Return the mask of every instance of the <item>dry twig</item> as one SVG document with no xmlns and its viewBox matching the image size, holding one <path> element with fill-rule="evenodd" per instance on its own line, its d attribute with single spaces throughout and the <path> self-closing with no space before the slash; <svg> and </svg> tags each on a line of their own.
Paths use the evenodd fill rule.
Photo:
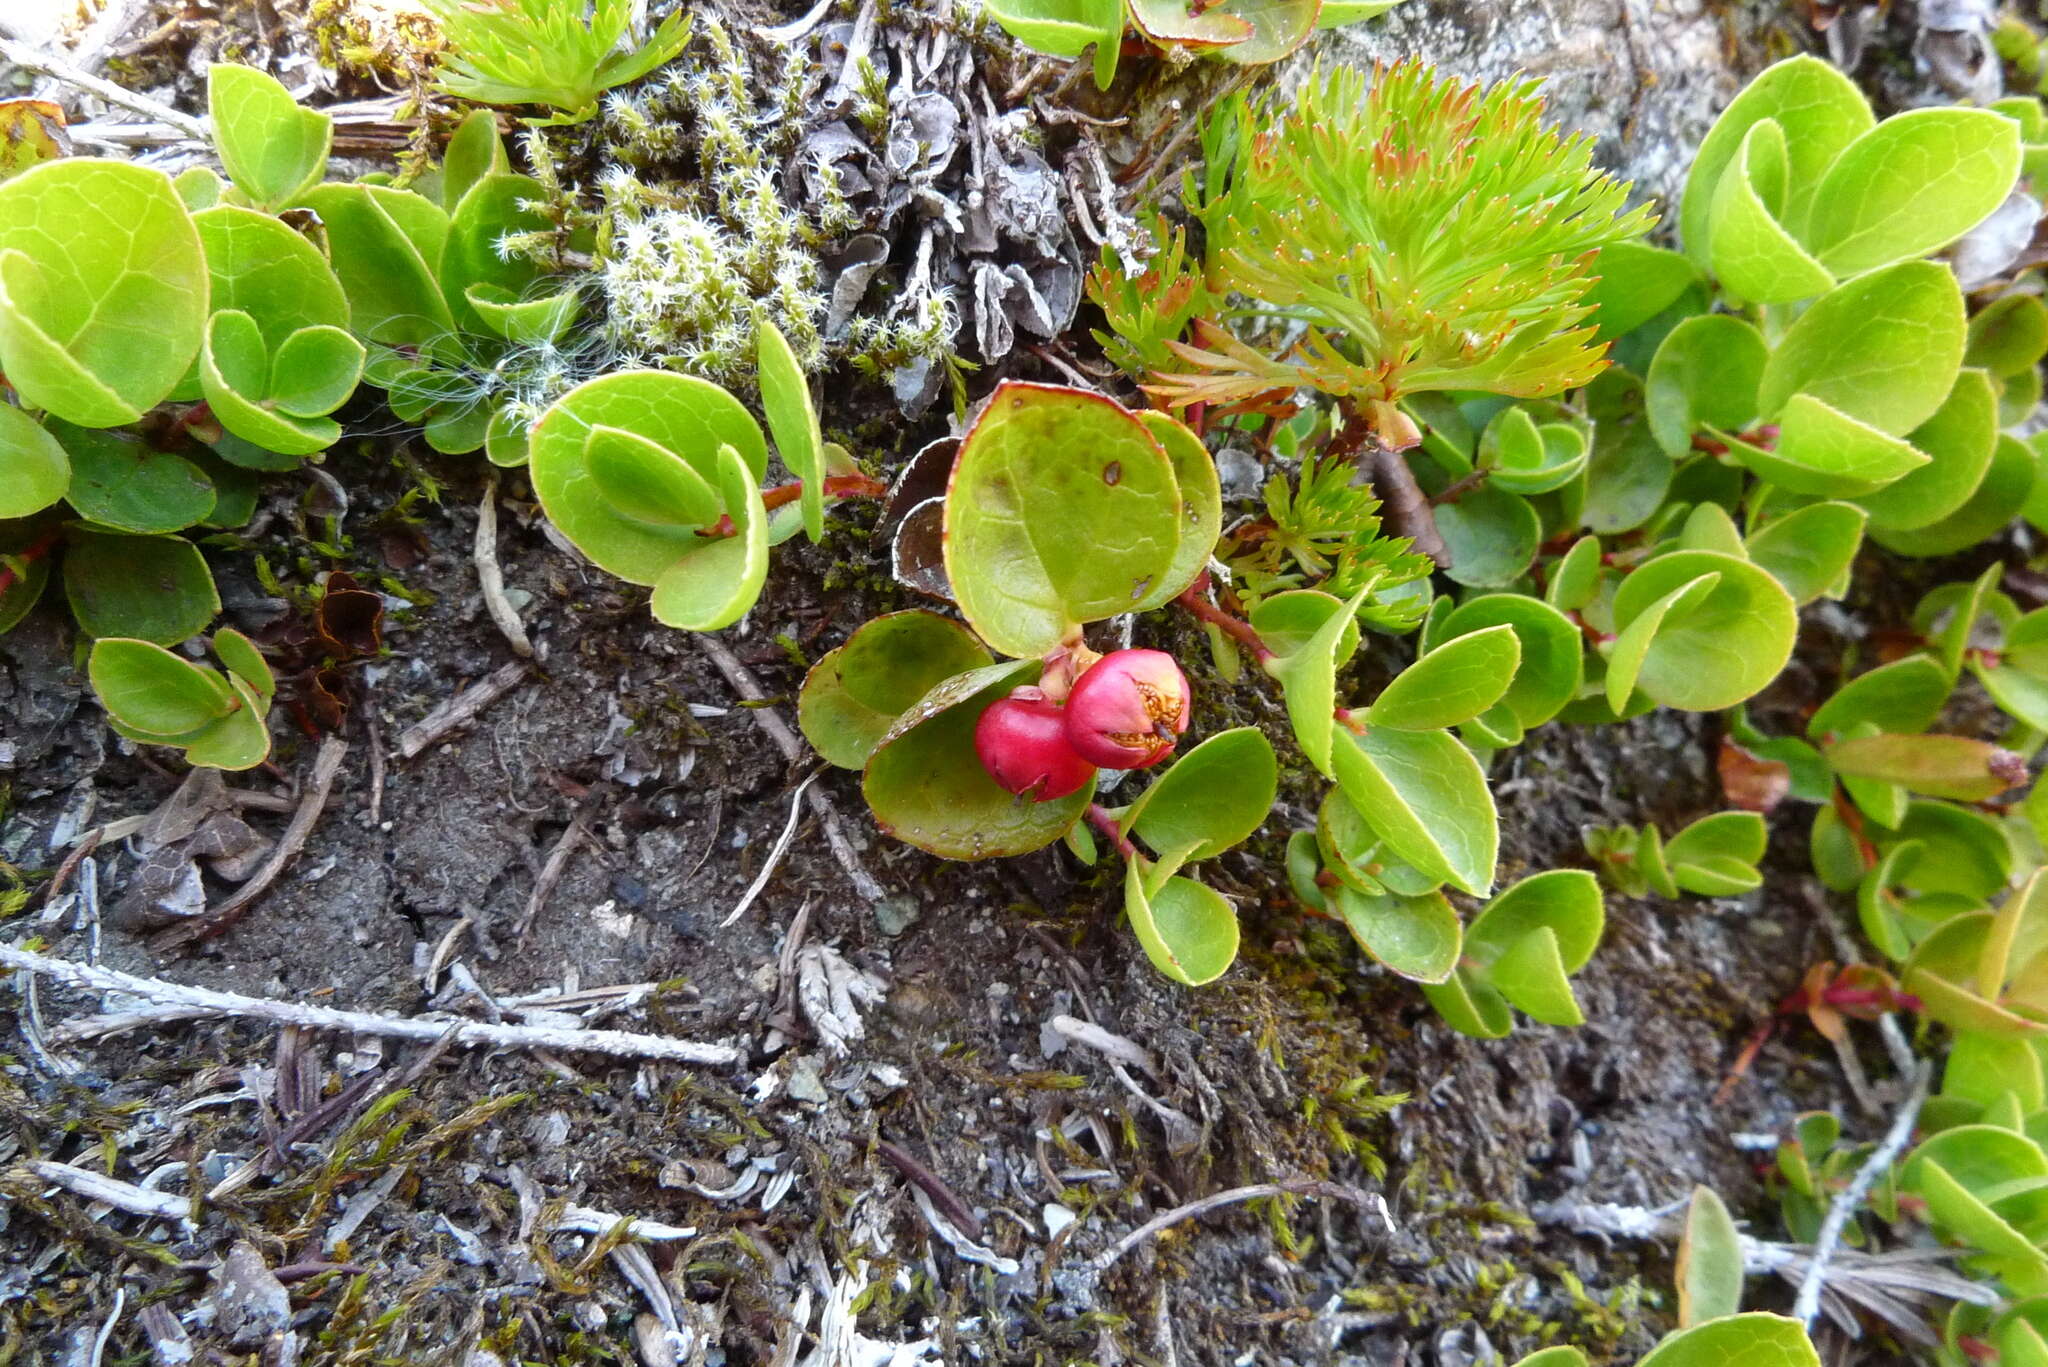
<svg viewBox="0 0 2048 1367">
<path fill-rule="evenodd" d="M 430 1041 L 451 1035 L 453 1045 L 575 1051 L 714 1066 L 730 1065 L 741 1060 L 740 1050 L 727 1046 L 623 1031 L 526 1026 L 394 1016 L 324 1007 L 205 989 L 63 960 L 0 944 L 0 966 L 26 970 L 73 987 L 96 991 L 115 991 L 201 1015 L 265 1020 L 320 1030 L 339 1030 L 384 1037 Z"/>
<path fill-rule="evenodd" d="M 527 662 L 514 660 L 435 708 L 424 718 L 400 734 L 398 743 L 400 756 L 409 760 L 472 721 L 486 708 L 507 694 L 528 675 Z"/>
<path fill-rule="evenodd" d="M 1932 1077 L 1932 1061 L 1922 1060 L 1916 1064 L 1912 1086 L 1881 1143 L 1873 1150 L 1847 1187 L 1836 1194 L 1816 1237 L 1812 1256 L 1794 1304 L 1793 1315 L 1810 1328 L 1820 1309 L 1820 1297 L 1825 1283 L 1829 1261 L 1837 1249 L 1846 1226 L 1872 1188 L 1910 1142 L 1917 1117 L 1928 1096 Z"/>
<path fill-rule="evenodd" d="M 868 901 L 879 901 L 886 895 L 880 884 L 865 870 L 839 822 L 837 813 L 823 789 L 813 786 L 807 794 L 809 805 L 823 828 L 829 846 L 860 897 Z M 746 702 L 761 703 L 767 696 L 758 681 L 721 641 L 709 634 L 697 634 L 695 641 L 731 686 Z M 757 705 L 748 712 L 793 766 L 803 761 L 803 743 L 774 709 Z"/>
<path fill-rule="evenodd" d="M 184 135 L 211 145 L 211 133 L 204 122 L 153 99 L 129 91 L 66 62 L 38 51 L 29 45 L 0 37 L 0 58 L 26 70 L 49 77 L 82 90 L 110 105 L 128 109 L 175 128 Z"/>
<path fill-rule="evenodd" d="M 497 555 L 497 510 L 498 478 L 494 472 L 488 480 L 479 507 L 473 554 L 478 574 L 483 602 L 489 615 L 517 656 L 531 658 L 535 652 L 521 620 L 506 595 L 503 578 Z"/>
<path fill-rule="evenodd" d="M 188 1197 L 145 1188 L 86 1169 L 55 1161 L 31 1160 L 25 1166 L 35 1176 L 91 1201 L 101 1202 L 129 1213 L 145 1217 L 189 1220 L 194 1206 Z"/>
<path fill-rule="evenodd" d="M 594 804 L 586 804 L 578 810 L 546 858 L 514 933 L 515 939 L 523 942 L 538 914 L 564 875 L 569 861 L 576 849 L 588 835 Z"/>
<path fill-rule="evenodd" d="M 1363 1208 L 1368 1206 L 1366 1195 L 1358 1190 L 1335 1183 L 1311 1179 L 1291 1179 L 1286 1181 L 1249 1185 L 1214 1193 L 1160 1214 L 1132 1231 L 1087 1264 L 1089 1272 L 1100 1275 L 1144 1241 L 1177 1223 L 1231 1205 L 1253 1200 L 1288 1195 L 1314 1196 L 1343 1200 Z"/>
</svg>

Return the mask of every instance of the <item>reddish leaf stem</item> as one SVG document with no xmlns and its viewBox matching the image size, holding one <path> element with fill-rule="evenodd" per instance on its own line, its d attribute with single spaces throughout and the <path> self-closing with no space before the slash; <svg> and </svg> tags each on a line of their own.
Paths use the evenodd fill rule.
<svg viewBox="0 0 2048 1367">
<path fill-rule="evenodd" d="M 1251 624 L 1208 601 L 1203 595 L 1208 586 L 1208 574 L 1204 572 L 1174 600 L 1198 619 L 1215 626 L 1247 649 L 1262 666 L 1276 658 L 1275 653 L 1268 648 Z"/>
<path fill-rule="evenodd" d="M 887 491 L 887 486 L 881 481 L 864 474 L 857 473 L 826 477 L 823 489 L 826 499 L 881 498 Z M 764 509 L 771 511 L 796 501 L 802 494 L 803 482 L 800 478 L 764 491 L 762 497 Z M 718 522 L 700 530 L 698 534 L 710 538 L 732 536 L 736 529 L 730 515 L 721 515 Z"/>
<path fill-rule="evenodd" d="M 1086 817 L 1127 862 L 1141 857 L 1139 849 L 1121 832 L 1116 816 L 1102 805 L 1091 803 L 1086 812 Z"/>
<path fill-rule="evenodd" d="M 17 554 L 16 558 L 25 563 L 32 562 L 49 553 L 61 541 L 61 533 L 55 530 L 48 532 Z M 0 564 L 0 594 L 4 594 L 15 586 L 18 578 L 13 566 Z"/>
</svg>

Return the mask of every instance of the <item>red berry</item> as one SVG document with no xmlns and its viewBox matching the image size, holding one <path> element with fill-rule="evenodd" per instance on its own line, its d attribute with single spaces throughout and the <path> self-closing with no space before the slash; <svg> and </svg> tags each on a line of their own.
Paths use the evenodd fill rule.
<svg viewBox="0 0 2048 1367">
<path fill-rule="evenodd" d="M 1077 678 L 1065 703 L 1066 738 L 1082 759 L 1105 768 L 1132 769 L 1148 767 L 1167 757 L 1188 725 L 1191 695 L 1187 678 L 1171 656 L 1158 650 L 1130 649 L 1106 654 Z"/>
<path fill-rule="evenodd" d="M 1063 708 L 1043 698 L 1011 696 L 991 704 L 980 716 L 975 729 L 975 750 L 989 777 L 1006 790 L 1042 802 L 1068 796 L 1094 780 L 1095 767 L 1077 755 L 1065 736 Z"/>
</svg>

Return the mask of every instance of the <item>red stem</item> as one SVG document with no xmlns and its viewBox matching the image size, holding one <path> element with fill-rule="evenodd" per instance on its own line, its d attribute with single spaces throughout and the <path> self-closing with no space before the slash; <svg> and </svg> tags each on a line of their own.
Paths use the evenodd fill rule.
<svg viewBox="0 0 2048 1367">
<path fill-rule="evenodd" d="M 828 476 L 823 483 L 824 496 L 828 499 L 843 499 L 860 497 L 881 498 L 887 493 L 887 486 L 881 481 L 868 475 L 856 473 L 844 475 Z M 803 481 L 799 479 L 763 491 L 762 498 L 764 509 L 771 511 L 795 501 L 802 495 Z M 711 526 L 699 530 L 699 536 L 721 537 L 734 535 L 735 526 L 727 513 Z"/>
<path fill-rule="evenodd" d="M 61 532 L 50 531 L 19 553 L 17 558 L 25 563 L 34 561 L 45 555 L 61 541 Z M 18 577 L 12 566 L 0 564 L 0 595 L 15 587 Z"/>
<path fill-rule="evenodd" d="M 1276 658 L 1275 653 L 1268 648 L 1251 624 L 1208 601 L 1202 595 L 1208 585 L 1208 576 L 1205 572 L 1174 600 L 1201 621 L 1214 625 L 1245 647 L 1262 666 Z"/>
<path fill-rule="evenodd" d="M 1140 852 L 1119 829 L 1116 817 L 1106 808 L 1099 804 L 1090 804 L 1086 813 L 1088 819 L 1125 860 L 1133 860 L 1140 857 Z"/>
</svg>

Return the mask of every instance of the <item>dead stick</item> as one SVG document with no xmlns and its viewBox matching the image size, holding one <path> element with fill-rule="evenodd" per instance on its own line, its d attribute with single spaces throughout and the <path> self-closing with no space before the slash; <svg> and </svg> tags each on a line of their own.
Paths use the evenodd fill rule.
<svg viewBox="0 0 2048 1367">
<path fill-rule="evenodd" d="M 321 1030 L 334 1030 L 430 1042 L 452 1033 L 454 1045 L 574 1051 L 715 1066 L 738 1063 L 742 1053 L 733 1047 L 624 1031 L 531 1026 L 390 1016 L 217 991 L 60 959 L 0 944 L 0 965 L 37 974 L 72 987 L 101 992 L 119 992 L 164 1005 L 200 1011 L 208 1015 L 263 1020 Z"/>
<path fill-rule="evenodd" d="M 494 472 L 488 479 L 480 505 L 473 552 L 484 603 L 490 616 L 515 653 L 522 657 L 532 657 L 533 648 L 521 621 L 506 595 L 496 547 L 498 477 Z"/>
<path fill-rule="evenodd" d="M 486 708 L 507 694 L 524 679 L 528 672 L 528 665 L 523 661 L 513 661 L 434 709 L 424 718 L 399 735 L 399 753 L 404 758 L 412 758 L 472 721 Z"/>
<path fill-rule="evenodd" d="M 1810 1328 L 1818 1313 L 1829 1261 L 1839 1246 L 1844 1229 L 1879 1178 L 1885 1174 L 1910 1141 L 1918 1115 L 1930 1092 L 1932 1061 L 1923 1059 L 1916 1064 L 1912 1086 L 1884 1139 L 1855 1174 L 1850 1184 L 1836 1195 L 1815 1238 L 1811 1260 L 1796 1296 L 1792 1315 Z"/>
<path fill-rule="evenodd" d="M 196 919 L 169 928 L 151 939 L 151 947 L 160 953 L 175 952 L 222 933 L 234 925 L 278 877 L 303 848 L 323 810 L 349 745 L 338 736 L 326 736 L 314 760 L 311 778 L 302 791 L 300 805 L 272 853 L 255 875 L 222 903 Z"/>
<path fill-rule="evenodd" d="M 1300 1195 L 1330 1197 L 1364 1207 L 1366 1199 L 1364 1193 L 1335 1183 L 1306 1179 L 1293 1179 L 1287 1181 L 1251 1185 L 1218 1192 L 1165 1212 L 1140 1226 L 1090 1261 L 1087 1268 L 1098 1276 L 1141 1243 L 1174 1224 L 1232 1204 L 1284 1195 Z"/>
<path fill-rule="evenodd" d="M 579 809 L 548 855 L 514 932 L 515 940 L 523 941 L 542 907 L 565 873 L 569 860 L 588 833 L 591 819 L 592 807 L 587 805 Z"/>
<path fill-rule="evenodd" d="M 0 58 L 26 70 L 50 77 L 84 91 L 111 105 L 128 109 L 173 127 L 188 136 L 211 146 L 211 133 L 204 122 L 160 102 L 134 93 L 63 61 L 42 53 L 26 44 L 0 37 Z"/>
<path fill-rule="evenodd" d="M 806 799 L 823 828 L 828 844 L 859 895 L 870 902 L 881 901 L 886 894 L 878 882 L 865 870 L 840 824 L 835 810 L 822 788 L 812 786 Z M 758 681 L 719 639 L 705 633 L 695 637 L 700 647 L 732 687 L 746 701 L 759 704 L 767 696 Z M 755 723 L 761 726 L 792 766 L 803 762 L 803 743 L 774 709 L 763 705 L 748 709 Z"/>
</svg>

